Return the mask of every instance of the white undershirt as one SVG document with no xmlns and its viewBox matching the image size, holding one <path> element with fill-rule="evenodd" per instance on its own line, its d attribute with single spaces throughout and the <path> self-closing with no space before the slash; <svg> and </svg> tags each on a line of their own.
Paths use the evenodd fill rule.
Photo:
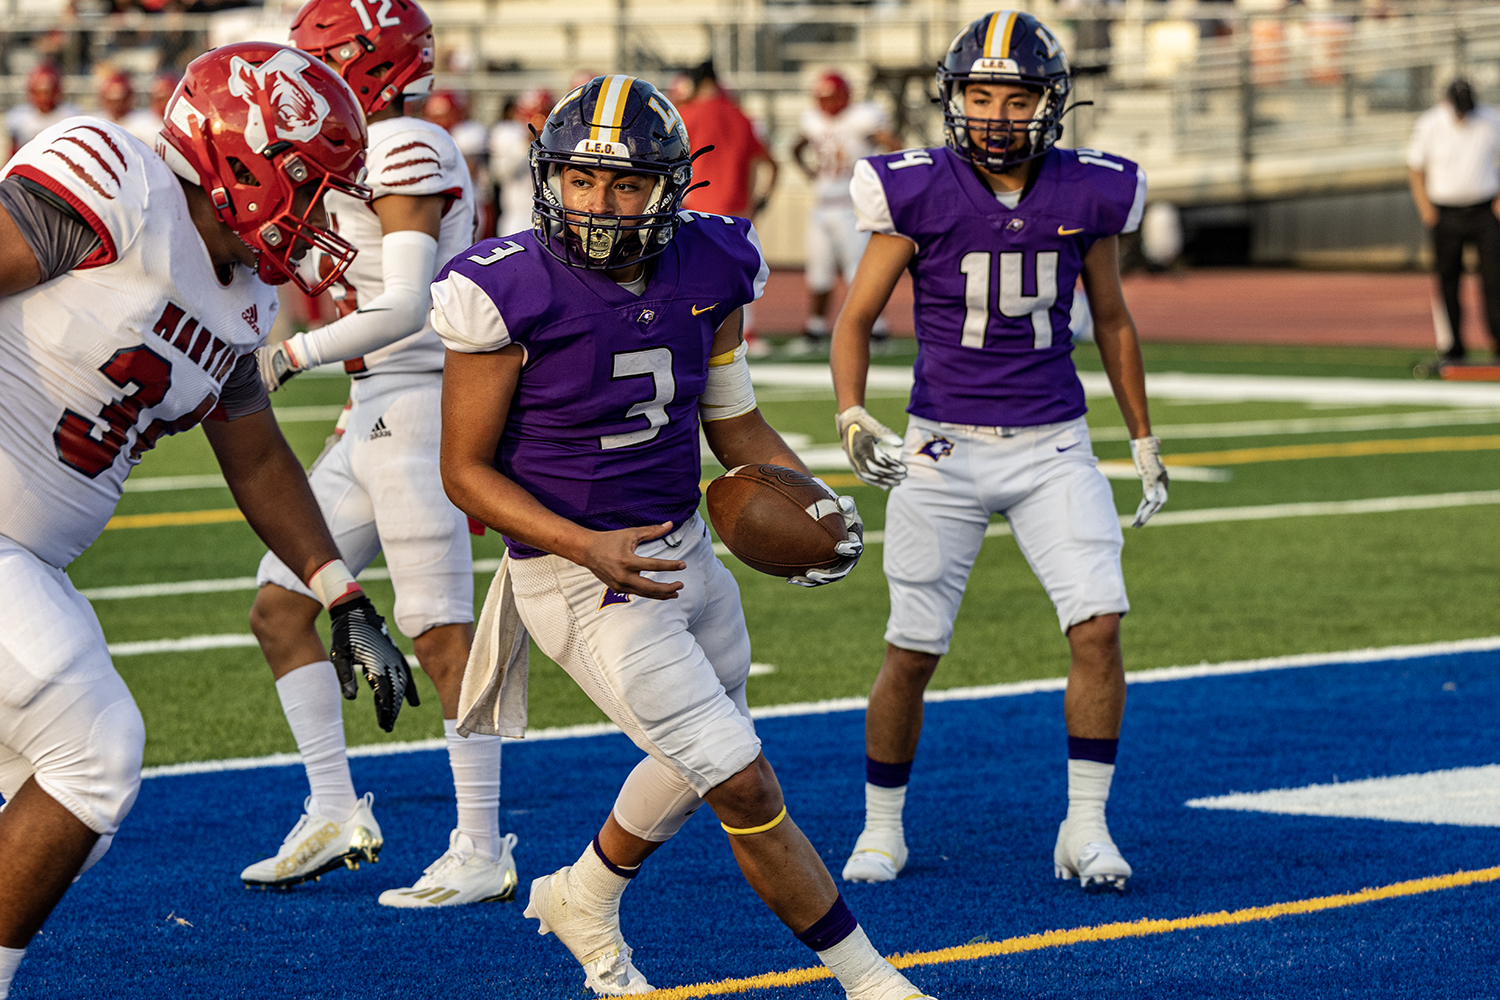
<svg viewBox="0 0 1500 1000">
<path fill-rule="evenodd" d="M 995 192 L 996 200 L 1006 207 L 1014 210 L 1018 205 L 1022 192 L 1021 188 L 1013 191 Z"/>
<path fill-rule="evenodd" d="M 642 295 L 647 285 L 647 275 L 644 269 L 638 278 L 631 281 L 616 281 L 619 286 L 638 297 Z"/>
</svg>

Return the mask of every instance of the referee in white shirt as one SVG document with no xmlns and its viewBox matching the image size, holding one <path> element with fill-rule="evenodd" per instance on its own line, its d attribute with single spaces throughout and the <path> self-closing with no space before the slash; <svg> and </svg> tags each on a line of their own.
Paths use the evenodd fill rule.
<svg viewBox="0 0 1500 1000">
<path fill-rule="evenodd" d="M 1448 345 L 1439 344 L 1447 361 L 1460 361 L 1464 357 L 1459 290 L 1465 244 L 1472 243 L 1477 247 L 1488 329 L 1500 355 L 1500 216 L 1500 116 L 1490 106 L 1476 106 L 1471 85 L 1461 77 L 1451 83 L 1442 102 L 1423 113 L 1416 122 L 1408 150 L 1409 186 L 1422 220 L 1432 233 L 1436 272 L 1452 337 Z"/>
</svg>

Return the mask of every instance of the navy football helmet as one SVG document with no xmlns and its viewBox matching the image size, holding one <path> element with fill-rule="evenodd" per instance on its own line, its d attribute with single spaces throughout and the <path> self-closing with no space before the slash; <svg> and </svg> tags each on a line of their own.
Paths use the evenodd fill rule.
<svg viewBox="0 0 1500 1000">
<path fill-rule="evenodd" d="M 947 144 L 976 164 L 997 173 L 1046 154 L 1063 134 L 1061 121 L 1072 86 L 1070 68 L 1065 52 L 1050 30 L 1031 14 L 1022 11 L 996 11 L 973 22 L 954 39 L 937 73 Z M 964 109 L 964 88 L 971 83 L 1018 84 L 1041 92 L 1041 99 L 1033 119 L 1015 121 L 968 118 Z M 1014 144 L 1012 136 L 1023 132 L 1023 142 Z"/>
<path fill-rule="evenodd" d="M 678 230 L 680 204 L 691 183 L 692 161 L 686 128 L 672 103 L 649 82 L 624 75 L 598 76 L 564 96 L 553 108 L 531 150 L 534 203 L 533 224 L 543 245 L 555 257 L 569 266 L 595 270 L 610 270 L 629 266 L 661 253 Z M 563 208 L 561 174 L 567 166 L 607 169 L 650 177 L 656 182 L 644 213 L 626 216 L 568 210 Z"/>
</svg>

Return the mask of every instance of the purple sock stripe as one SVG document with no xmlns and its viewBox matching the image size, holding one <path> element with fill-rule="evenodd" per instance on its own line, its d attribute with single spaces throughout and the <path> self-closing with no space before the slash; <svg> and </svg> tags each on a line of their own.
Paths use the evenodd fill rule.
<svg viewBox="0 0 1500 1000">
<path fill-rule="evenodd" d="M 633 868 L 624 868 L 613 863 L 603 852 L 597 835 L 592 839 L 592 846 L 595 854 L 608 870 L 620 877 L 627 879 L 632 879 L 641 872 L 640 865 Z"/>
<path fill-rule="evenodd" d="M 856 930 L 859 925 L 840 894 L 828 912 L 811 926 L 804 931 L 795 935 L 797 939 L 816 953 L 824 951 L 840 943 Z"/>
<path fill-rule="evenodd" d="M 1096 739 L 1076 737 L 1068 735 L 1068 759 L 1089 760 L 1111 765 L 1115 764 L 1119 739 Z"/>
<path fill-rule="evenodd" d="M 905 786 L 909 781 L 912 765 L 911 761 L 900 763 L 885 763 L 866 757 L 866 779 L 868 783 L 880 787 L 893 788 Z"/>
</svg>

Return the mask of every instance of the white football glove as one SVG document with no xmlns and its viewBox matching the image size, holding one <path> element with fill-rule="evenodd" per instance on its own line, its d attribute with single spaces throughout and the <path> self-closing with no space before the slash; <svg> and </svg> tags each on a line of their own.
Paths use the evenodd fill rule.
<svg viewBox="0 0 1500 1000">
<path fill-rule="evenodd" d="M 849 574 L 857 563 L 863 550 L 863 524 L 853 496 L 839 495 L 820 478 L 812 477 L 837 504 L 844 521 L 846 533 L 854 536 L 836 544 L 835 550 L 842 558 L 840 562 L 831 567 L 820 569 L 811 569 L 804 575 L 789 577 L 787 582 L 804 587 L 816 587 L 841 580 Z"/>
<path fill-rule="evenodd" d="M 1131 526 L 1137 528 L 1144 526 L 1157 511 L 1167 502 L 1169 479 L 1167 470 L 1160 456 L 1160 440 L 1155 435 L 1131 440 L 1130 447 L 1133 461 L 1137 472 L 1141 479 L 1144 497 L 1139 505 Z"/>
<path fill-rule="evenodd" d="M 305 370 L 287 341 L 273 345 L 263 346 L 257 350 L 257 363 L 262 383 L 268 392 L 274 392 L 296 375 Z"/>
<path fill-rule="evenodd" d="M 857 477 L 866 484 L 889 490 L 907 475 L 906 465 L 900 460 L 902 438 L 869 414 L 863 406 L 855 405 L 837 414 L 836 423 L 842 447 Z"/>
</svg>

